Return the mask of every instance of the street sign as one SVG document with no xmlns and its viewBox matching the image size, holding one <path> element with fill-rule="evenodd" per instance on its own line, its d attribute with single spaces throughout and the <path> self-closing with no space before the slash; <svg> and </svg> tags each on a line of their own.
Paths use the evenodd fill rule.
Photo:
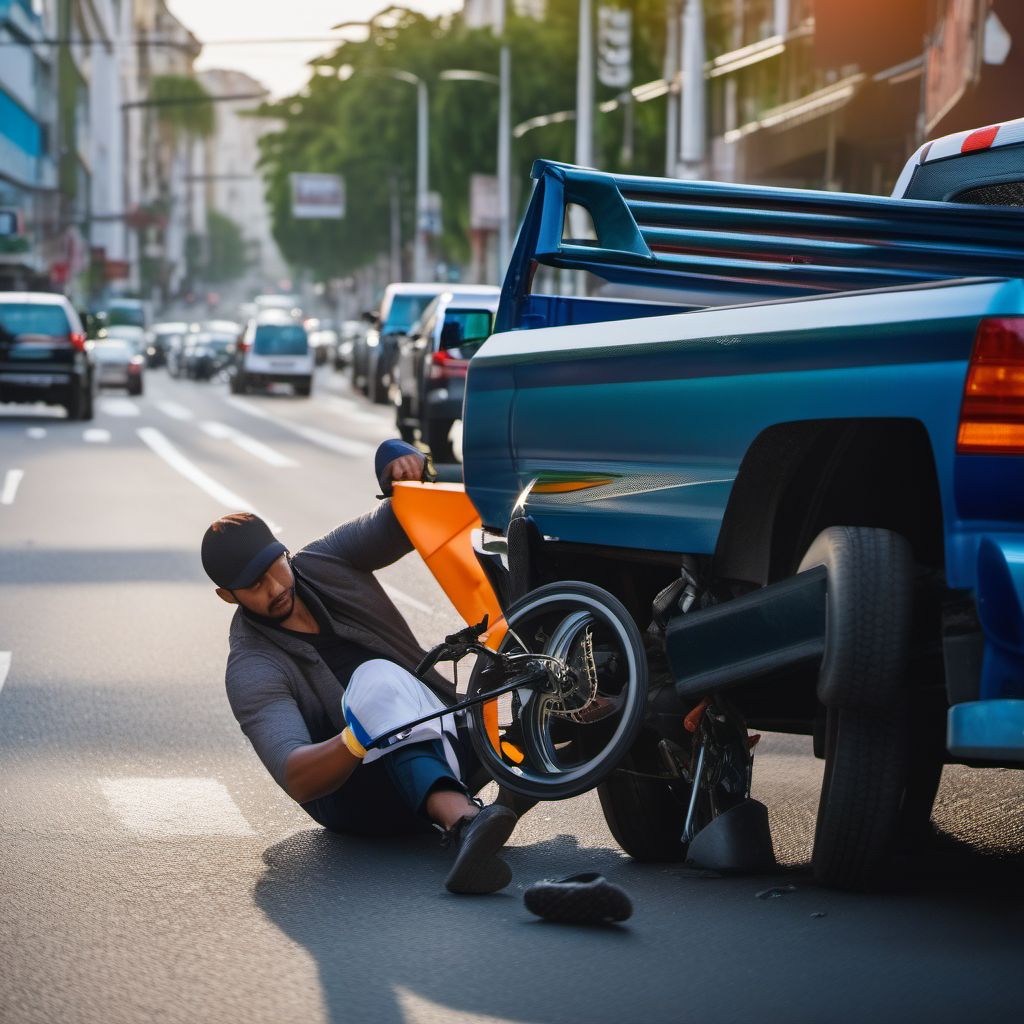
<svg viewBox="0 0 1024 1024">
<path fill-rule="evenodd" d="M 603 5 L 598 9 L 598 58 L 597 75 L 601 84 L 611 88 L 622 89 L 628 88 L 632 82 L 632 10 Z"/>
<path fill-rule="evenodd" d="M 439 192 L 429 191 L 423 197 L 423 202 L 418 214 L 418 229 L 425 234 L 433 236 L 440 236 L 442 227 L 441 216 L 441 196 Z"/>
<path fill-rule="evenodd" d="M 501 223 L 500 194 L 498 180 L 494 175 L 472 174 L 470 180 L 470 227 L 474 230 L 497 231 Z"/>
<path fill-rule="evenodd" d="M 297 219 L 342 219 L 345 215 L 345 191 L 343 178 L 337 175 L 313 173 L 294 173 L 289 176 L 292 194 L 292 218 Z"/>
</svg>

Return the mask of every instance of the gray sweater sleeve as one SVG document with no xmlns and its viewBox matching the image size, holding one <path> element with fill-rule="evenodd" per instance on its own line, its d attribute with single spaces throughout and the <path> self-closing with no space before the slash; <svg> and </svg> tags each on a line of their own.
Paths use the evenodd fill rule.
<svg viewBox="0 0 1024 1024">
<path fill-rule="evenodd" d="M 269 659 L 260 654 L 246 653 L 229 657 L 226 681 L 227 694 L 233 713 L 263 764 L 281 787 L 286 789 L 286 761 L 291 752 L 312 742 L 309 732 L 283 672 Z"/>
<path fill-rule="evenodd" d="M 357 570 L 371 572 L 393 563 L 414 549 L 392 509 L 390 499 L 385 499 L 373 510 L 358 518 L 345 523 L 323 537 L 307 546 L 304 550 L 341 559 Z"/>
</svg>

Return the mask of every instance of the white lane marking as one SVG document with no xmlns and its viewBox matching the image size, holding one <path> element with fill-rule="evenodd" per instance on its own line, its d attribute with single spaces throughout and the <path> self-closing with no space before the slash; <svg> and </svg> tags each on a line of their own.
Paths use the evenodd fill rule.
<svg viewBox="0 0 1024 1024">
<path fill-rule="evenodd" d="M 316 428 L 303 425 L 272 416 L 242 399 L 228 395 L 224 400 L 233 407 L 249 415 L 266 420 L 293 432 L 311 442 L 340 454 L 351 457 L 363 457 L 372 453 L 375 448 L 363 442 L 349 440 Z"/>
<path fill-rule="evenodd" d="M 83 436 L 83 440 L 88 443 L 108 443 L 111 439 L 111 435 L 109 431 L 101 428 L 91 428 L 84 431 Z"/>
<path fill-rule="evenodd" d="M 293 459 L 225 424 L 217 422 L 205 422 L 200 425 L 202 430 L 211 437 L 229 440 L 241 449 L 251 454 L 272 466 L 282 468 L 296 467 L 298 463 Z"/>
<path fill-rule="evenodd" d="M 191 410 L 184 406 L 172 401 L 160 401 L 156 403 L 158 408 L 166 415 L 174 419 L 182 421 L 187 421 L 193 419 L 193 414 Z"/>
<path fill-rule="evenodd" d="M 99 779 L 99 785 L 112 811 L 126 828 L 141 835 L 153 837 L 210 835 L 233 836 L 252 836 L 257 835 L 221 783 L 212 778 L 162 778 L 126 777 Z"/>
<path fill-rule="evenodd" d="M 140 415 L 140 411 L 137 404 L 126 398 L 116 397 L 111 398 L 104 398 L 99 401 L 101 411 L 111 416 L 124 417 L 135 417 Z"/>
<path fill-rule="evenodd" d="M 137 432 L 141 440 L 174 469 L 227 509 L 235 511 L 249 511 L 261 515 L 250 502 L 216 481 L 188 459 L 156 428 L 142 426 Z M 275 533 L 280 531 L 281 527 L 269 520 L 265 520 Z"/>
<path fill-rule="evenodd" d="M 0 691 L 2 689 L 10 669 L 12 658 L 12 652 L 6 651 L 0 651 Z"/>
<path fill-rule="evenodd" d="M 24 476 L 24 471 L 20 469 L 10 469 L 6 473 L 2 490 L 0 490 L 0 504 L 7 505 L 13 505 L 18 488 Z"/>
<path fill-rule="evenodd" d="M 47 429 L 40 427 L 31 427 L 27 429 L 27 436 L 32 439 L 41 439 L 47 437 Z"/>
<path fill-rule="evenodd" d="M 433 614 L 436 609 L 431 606 L 406 593 L 398 588 L 390 584 L 381 582 L 382 587 L 387 595 L 395 601 L 399 603 L 403 603 L 424 613 Z"/>
<path fill-rule="evenodd" d="M 383 408 L 378 414 L 362 407 L 353 400 L 334 395 L 329 395 L 323 400 L 329 409 L 356 422 L 369 423 L 379 427 L 391 418 L 391 414 Z"/>
</svg>

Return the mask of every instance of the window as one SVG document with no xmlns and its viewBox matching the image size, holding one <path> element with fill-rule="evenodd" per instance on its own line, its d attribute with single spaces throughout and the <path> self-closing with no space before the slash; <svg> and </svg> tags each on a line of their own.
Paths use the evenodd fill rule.
<svg viewBox="0 0 1024 1024">
<path fill-rule="evenodd" d="M 273 356 L 294 355 L 306 355 L 308 348 L 306 332 L 300 325 L 265 325 L 257 326 L 255 334 L 253 352 L 257 355 Z"/>
</svg>

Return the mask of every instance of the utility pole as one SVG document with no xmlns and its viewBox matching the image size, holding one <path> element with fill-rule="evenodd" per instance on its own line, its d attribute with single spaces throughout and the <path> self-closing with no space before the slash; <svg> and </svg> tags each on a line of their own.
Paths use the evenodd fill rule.
<svg viewBox="0 0 1024 1024">
<path fill-rule="evenodd" d="M 511 58 L 509 45 L 504 39 L 504 2 L 500 9 L 501 24 L 500 33 L 503 40 L 499 57 L 499 102 L 497 168 L 499 199 L 499 219 L 498 258 L 499 272 L 505 266 L 511 255 L 512 238 L 511 185 Z"/>
<path fill-rule="evenodd" d="M 575 148 L 575 163 L 582 166 L 593 166 L 594 76 L 593 31 L 592 5 L 591 0 L 579 0 L 579 47 L 577 71 L 577 106 Z"/>
<path fill-rule="evenodd" d="M 665 176 L 674 178 L 678 172 L 679 152 L 679 129 L 680 123 L 678 81 L 680 57 L 680 20 L 681 14 L 679 0 L 666 0 L 666 42 L 663 77 L 670 87 L 666 97 L 666 137 Z"/>
<path fill-rule="evenodd" d="M 429 159 L 428 96 L 426 83 L 420 78 L 415 81 L 417 92 L 417 170 L 416 185 L 417 197 L 416 201 L 417 219 L 414 249 L 414 280 L 422 282 L 433 278 L 427 267 L 427 232 L 430 213 L 428 206 L 428 163 Z"/>
<path fill-rule="evenodd" d="M 680 108 L 681 163 L 679 177 L 692 180 L 704 177 L 706 173 L 705 83 L 704 68 L 706 53 L 703 0 L 685 0 L 683 19 L 683 89 Z"/>
<path fill-rule="evenodd" d="M 402 267 L 401 232 L 400 188 L 397 174 L 393 173 L 390 176 L 390 276 L 392 281 L 399 281 L 403 280 Z"/>
</svg>

